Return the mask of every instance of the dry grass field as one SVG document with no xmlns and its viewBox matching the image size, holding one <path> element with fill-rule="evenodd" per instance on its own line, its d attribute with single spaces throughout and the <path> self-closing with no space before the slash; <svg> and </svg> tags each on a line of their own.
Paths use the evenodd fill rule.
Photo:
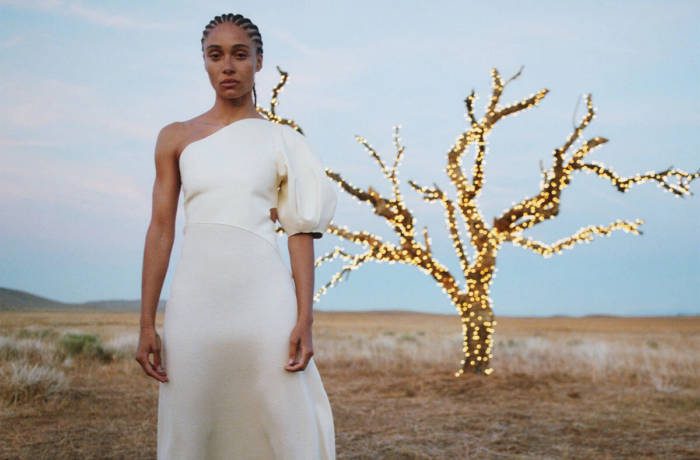
<svg viewBox="0 0 700 460">
<path fill-rule="evenodd" d="M 454 376 L 461 358 L 460 322 L 456 316 L 403 313 L 315 313 L 314 331 L 315 358 L 334 410 L 338 459 L 593 459 L 644 458 L 699 459 L 700 451 L 700 317 L 634 318 L 598 317 L 574 318 L 498 318 L 492 376 Z M 97 458 L 155 459 L 157 382 L 145 376 L 133 358 L 138 328 L 138 313 L 54 312 L 0 312 L 0 458 L 55 459 Z"/>
</svg>

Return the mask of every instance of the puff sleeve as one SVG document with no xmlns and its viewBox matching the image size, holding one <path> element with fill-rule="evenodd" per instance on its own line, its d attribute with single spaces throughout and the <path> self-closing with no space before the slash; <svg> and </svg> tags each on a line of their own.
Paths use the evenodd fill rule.
<svg viewBox="0 0 700 460">
<path fill-rule="evenodd" d="M 321 238 L 329 225 L 334 215 L 337 202 L 337 196 L 332 183 L 325 173 L 322 163 L 315 155 L 311 146 L 306 137 L 294 129 L 283 125 L 281 154 L 278 158 L 277 169 L 279 188 L 277 194 L 277 216 L 280 224 L 288 236 L 298 233 L 311 233 L 314 239 Z"/>
</svg>

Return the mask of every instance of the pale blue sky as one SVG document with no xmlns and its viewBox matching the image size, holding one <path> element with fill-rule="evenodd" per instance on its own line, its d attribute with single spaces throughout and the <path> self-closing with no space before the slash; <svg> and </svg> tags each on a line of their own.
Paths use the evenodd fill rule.
<svg viewBox="0 0 700 460">
<path fill-rule="evenodd" d="M 691 172 L 700 168 L 699 1 L 648 1 L 426 2 L 280 2 L 139 2 L 0 1 L 0 249 L 0 286 L 21 289 L 66 302 L 139 297 L 143 243 L 150 214 L 154 140 L 162 125 L 195 116 L 211 107 L 214 94 L 201 64 L 200 31 L 214 15 L 230 12 L 245 14 L 259 26 L 264 40 L 265 63 L 256 80 L 259 102 L 267 106 L 279 66 L 290 73 L 278 110 L 300 122 L 324 163 L 359 186 L 390 190 L 354 135 L 362 135 L 384 155 L 392 155 L 392 125 L 400 124 L 405 153 L 400 177 L 428 185 L 435 181 L 452 193 L 444 174 L 445 153 L 465 126 L 463 99 L 475 88 L 479 118 L 489 96 L 491 67 L 508 79 L 524 64 L 523 74 L 506 88 L 501 105 L 518 101 L 543 88 L 551 90 L 539 106 L 503 121 L 490 133 L 486 170 L 486 185 L 480 203 L 488 222 L 512 203 L 537 190 L 540 159 L 549 165 L 550 152 L 570 134 L 577 103 L 584 93 L 592 93 L 597 115 L 583 137 L 604 136 L 611 141 L 589 156 L 626 175 L 674 166 Z M 700 280 L 700 180 L 692 184 L 695 195 L 680 199 L 651 183 L 634 186 L 627 194 L 618 193 L 607 181 L 580 173 L 563 195 L 560 216 L 526 234 L 549 243 L 576 232 L 582 226 L 643 218 L 642 237 L 618 232 L 546 260 L 518 247 L 507 246 L 500 252 L 492 292 L 496 314 L 518 316 L 601 313 L 628 315 L 700 313 L 697 291 Z M 454 308 L 434 283 L 414 267 L 369 263 L 331 290 L 315 307 L 321 309 L 405 309 L 453 314 Z M 439 206 L 422 203 L 406 183 L 403 192 L 420 225 L 430 227 L 436 256 L 455 271 L 458 266 L 443 228 L 443 214 Z M 335 223 L 368 230 L 395 241 L 386 224 L 340 190 Z M 182 240 L 183 215 L 181 202 L 176 243 L 162 298 L 166 298 Z M 328 234 L 316 244 L 317 255 L 344 243 Z M 326 282 L 338 265 L 319 268 L 316 286 Z M 584 113 L 583 100 L 579 101 L 576 120 Z"/>
</svg>

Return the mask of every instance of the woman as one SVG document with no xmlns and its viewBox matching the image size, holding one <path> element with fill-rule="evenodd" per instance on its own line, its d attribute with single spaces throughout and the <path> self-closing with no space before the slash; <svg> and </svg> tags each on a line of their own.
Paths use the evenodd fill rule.
<svg viewBox="0 0 700 460">
<path fill-rule="evenodd" d="M 216 95 L 212 109 L 188 121 L 171 123 L 161 130 L 156 143 L 152 217 L 147 233 L 143 264 L 141 330 L 136 358 L 147 375 L 159 381 L 157 452 L 158 459 L 334 459 L 335 453 L 333 414 L 312 354 L 312 303 L 314 279 L 314 239 L 321 238 L 336 210 L 336 193 L 305 137 L 291 127 L 261 118 L 256 109 L 254 76 L 262 67 L 262 40 L 257 27 L 250 20 L 236 13 L 216 16 L 204 29 L 202 40 L 203 62 Z M 182 184 L 185 212 L 184 241 L 165 310 L 162 341 L 155 328 L 156 309 L 173 244 L 177 203 Z M 275 219 L 287 233 L 291 270 L 284 263 L 276 242 Z"/>
</svg>

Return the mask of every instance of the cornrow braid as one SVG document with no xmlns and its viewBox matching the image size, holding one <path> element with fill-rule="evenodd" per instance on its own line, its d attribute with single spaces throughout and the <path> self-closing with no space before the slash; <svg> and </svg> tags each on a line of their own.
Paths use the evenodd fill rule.
<svg viewBox="0 0 700 460">
<path fill-rule="evenodd" d="M 202 52 L 204 53 L 204 43 L 210 31 L 220 24 L 227 22 L 231 23 L 240 27 L 246 32 L 255 45 L 257 54 L 263 55 L 263 44 L 261 35 L 257 26 L 249 19 L 240 14 L 226 13 L 228 14 L 217 15 L 208 23 L 203 31 L 201 41 Z M 255 87 L 253 84 L 254 105 L 257 105 L 257 97 Z"/>
</svg>

